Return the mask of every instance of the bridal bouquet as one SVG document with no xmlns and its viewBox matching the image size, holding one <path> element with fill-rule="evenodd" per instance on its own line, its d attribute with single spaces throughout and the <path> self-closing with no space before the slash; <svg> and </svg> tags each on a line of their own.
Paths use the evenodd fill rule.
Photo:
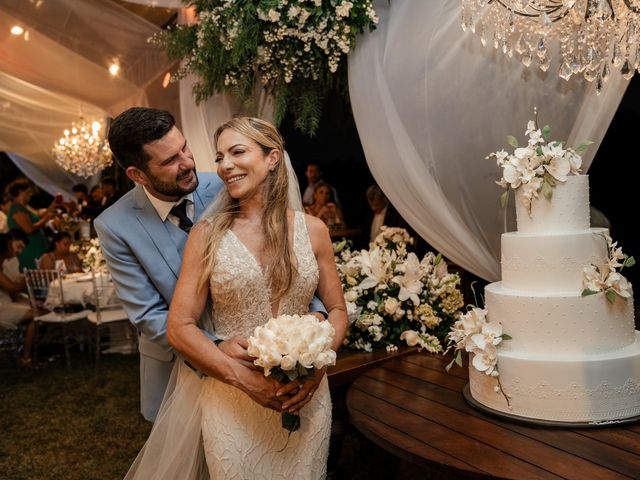
<svg viewBox="0 0 640 480">
<path fill-rule="evenodd" d="M 428 253 L 420 260 L 415 253 L 408 251 L 413 241 L 405 229 L 383 227 L 382 231 L 366 251 L 352 252 L 345 241 L 333 246 L 338 272 L 341 279 L 349 317 L 350 327 L 344 343 L 351 349 L 370 351 L 374 348 L 383 347 L 390 351 L 397 349 L 397 345 L 404 340 L 409 346 L 418 346 L 434 353 L 443 351 L 442 345 L 453 322 L 461 314 L 460 310 L 464 305 L 463 297 L 458 287 L 460 280 L 459 276 L 448 272 L 446 263 L 439 254 Z"/>
<path fill-rule="evenodd" d="M 284 384 L 295 380 L 302 381 L 313 375 L 315 370 L 335 364 L 336 354 L 331 348 L 335 330 L 329 321 L 321 321 L 313 315 L 281 315 L 271 319 L 263 326 L 256 327 L 253 335 L 248 340 L 248 354 L 256 359 L 253 363 L 263 368 L 265 376 L 271 376 Z M 291 432 L 298 430 L 300 426 L 300 416 L 283 411 L 282 418 L 282 426 Z"/>
</svg>

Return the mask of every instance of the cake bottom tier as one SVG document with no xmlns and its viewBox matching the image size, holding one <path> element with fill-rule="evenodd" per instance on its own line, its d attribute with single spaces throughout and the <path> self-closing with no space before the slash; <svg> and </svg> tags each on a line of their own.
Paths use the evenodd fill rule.
<svg viewBox="0 0 640 480">
<path fill-rule="evenodd" d="M 605 354 L 581 355 L 556 359 L 547 355 L 533 355 L 520 352 L 507 352 L 498 354 L 499 379 L 504 393 L 509 396 L 509 405 L 502 393 L 494 391 L 498 384 L 497 378 L 485 375 L 469 365 L 470 391 L 475 400 L 492 409 L 513 415 L 530 418 L 562 422 L 606 422 L 640 415 L 640 332 L 635 330 L 635 342 L 625 348 Z"/>
</svg>

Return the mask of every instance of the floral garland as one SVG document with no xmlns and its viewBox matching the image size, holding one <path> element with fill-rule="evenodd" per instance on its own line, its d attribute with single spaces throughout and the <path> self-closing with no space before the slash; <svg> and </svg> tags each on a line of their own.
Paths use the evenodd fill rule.
<svg viewBox="0 0 640 480">
<path fill-rule="evenodd" d="M 503 395 L 508 405 L 511 397 L 505 393 L 499 380 L 497 347 L 503 340 L 508 340 L 512 338 L 503 332 L 502 325 L 498 322 L 490 322 L 487 318 L 488 311 L 477 307 L 473 307 L 456 321 L 452 327 L 447 337 L 449 347 L 446 353 L 453 347 L 456 353 L 453 360 L 446 366 L 447 372 L 455 364 L 462 366 L 461 351 L 465 351 L 473 354 L 472 364 L 475 369 L 496 379 L 496 385 L 494 391 Z"/>
<path fill-rule="evenodd" d="M 439 254 L 427 253 L 421 261 L 414 253 L 406 250 L 414 241 L 404 229 L 383 227 L 382 231 L 368 249 L 353 253 L 344 241 L 334 246 L 337 267 L 342 283 L 348 311 L 350 327 L 344 343 L 351 349 L 371 351 L 375 348 L 384 347 L 389 351 L 396 350 L 399 343 L 403 341 L 410 346 L 418 346 L 434 353 L 443 351 L 442 344 L 451 325 L 464 305 L 463 295 L 458 288 L 461 278 L 456 274 L 448 273 L 446 263 Z"/>
<path fill-rule="evenodd" d="M 604 236 L 607 242 L 608 250 L 608 261 L 605 268 L 601 268 L 593 264 L 589 265 L 583 269 L 583 289 L 582 296 L 586 296 L 604 292 L 606 297 L 609 302 L 613 303 L 618 296 L 625 299 L 630 298 L 632 293 L 631 285 L 624 276 L 619 273 L 622 268 L 632 266 L 636 263 L 634 257 L 630 257 L 623 253 L 621 248 L 617 246 L 617 242 L 613 242 L 609 234 L 605 231 L 602 235 Z"/>
<path fill-rule="evenodd" d="M 296 127 L 312 135 L 318 127 L 323 99 L 338 85 L 346 92 L 346 54 L 354 47 L 356 35 L 368 29 L 374 30 L 378 20 L 371 0 L 193 0 L 199 22 L 195 25 L 175 27 L 149 39 L 165 50 L 170 58 L 184 60 L 176 78 L 181 78 L 192 72 L 199 78 L 193 89 L 197 102 L 204 100 L 218 92 L 228 91 L 240 98 L 250 112 L 256 110 L 252 104 L 256 85 L 261 84 L 275 99 L 275 121 L 278 125 L 288 111 L 296 117 Z"/>
<path fill-rule="evenodd" d="M 553 189 L 557 184 L 566 182 L 568 175 L 575 175 L 579 173 L 583 158 L 578 153 L 584 151 L 592 142 L 585 142 L 574 149 L 570 148 L 565 149 L 562 141 L 550 141 L 550 125 L 545 125 L 542 129 L 538 128 L 537 119 L 537 112 L 534 108 L 534 119 L 529 121 L 524 135 L 529 136 L 526 147 L 519 147 L 517 139 L 511 135 L 507 137 L 508 143 L 515 149 L 511 155 L 503 149 L 490 154 L 486 158 L 495 158 L 499 167 L 503 169 L 502 178 L 496 183 L 507 190 L 501 196 L 501 206 L 506 206 L 508 197 L 509 187 L 514 190 L 520 189 L 522 193 L 521 199 L 531 216 L 531 203 L 541 192 L 548 201 L 552 198 Z"/>
</svg>

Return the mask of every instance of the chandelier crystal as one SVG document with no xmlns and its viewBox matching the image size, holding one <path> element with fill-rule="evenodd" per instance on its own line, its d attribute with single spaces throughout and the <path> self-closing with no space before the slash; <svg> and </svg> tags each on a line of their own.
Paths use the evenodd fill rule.
<svg viewBox="0 0 640 480">
<path fill-rule="evenodd" d="M 77 122 L 73 122 L 71 128 L 64 130 L 64 135 L 54 144 L 53 153 L 57 164 L 67 171 L 74 174 L 87 178 L 101 171 L 113 163 L 112 156 L 107 142 L 102 133 L 104 129 L 104 123 L 100 121 L 89 122 L 81 116 Z"/>
<path fill-rule="evenodd" d="M 553 41 L 559 42 L 560 59 L 557 63 L 558 75 L 567 81 L 574 75 L 581 75 L 589 82 L 596 82 L 596 93 L 601 92 L 613 69 L 618 69 L 625 79 L 630 79 L 636 70 L 640 71 L 640 51 L 638 44 L 640 29 L 640 0 L 462 0 L 461 28 L 478 34 L 483 45 L 489 43 L 510 57 L 517 55 L 525 67 L 536 64 L 544 72 L 550 69 L 552 58 L 550 50 Z"/>
</svg>

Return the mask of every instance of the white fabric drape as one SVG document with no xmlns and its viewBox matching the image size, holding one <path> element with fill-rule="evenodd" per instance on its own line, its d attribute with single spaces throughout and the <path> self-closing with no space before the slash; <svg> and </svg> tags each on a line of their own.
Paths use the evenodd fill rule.
<svg viewBox="0 0 640 480">
<path fill-rule="evenodd" d="M 482 46 L 477 35 L 463 32 L 459 25 L 459 0 L 412 1 L 404 0 L 378 0 L 375 6 L 381 18 L 377 30 L 361 36 L 355 49 L 349 56 L 349 89 L 355 120 L 370 170 L 389 199 L 411 226 L 433 246 L 460 266 L 485 279 L 493 281 L 500 277 L 499 257 L 500 235 L 505 229 L 505 215 L 497 203 L 501 190 L 494 182 L 502 175 L 494 161 L 484 159 L 489 153 L 508 147 L 505 136 L 514 135 L 523 143 L 527 120 L 532 118 L 534 105 L 538 107 L 540 124 L 551 124 L 552 137 L 576 145 L 586 139 L 596 143 L 584 155 L 586 171 L 628 85 L 620 76 L 612 76 L 602 95 L 595 95 L 595 85 L 576 79 L 566 82 L 551 70 L 545 74 L 535 68 L 525 69 L 516 58 L 511 59 L 492 48 Z"/>
</svg>

